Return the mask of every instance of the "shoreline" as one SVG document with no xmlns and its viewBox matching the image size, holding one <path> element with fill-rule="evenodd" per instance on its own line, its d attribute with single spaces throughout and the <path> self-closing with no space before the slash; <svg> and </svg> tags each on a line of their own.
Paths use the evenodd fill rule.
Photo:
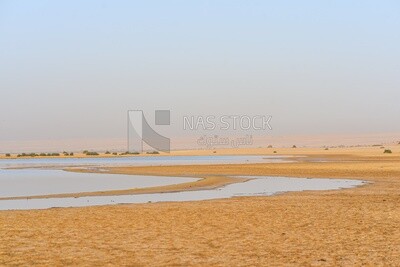
<svg viewBox="0 0 400 267">
<path fill-rule="evenodd" d="M 68 193 L 41 195 L 30 196 L 8 197 L 0 198 L 0 200 L 42 199 L 57 198 L 72 198 L 102 196 L 135 195 L 144 194 L 165 193 L 206 190 L 219 188 L 230 184 L 246 182 L 252 178 L 242 178 L 236 176 L 261 176 L 257 170 L 261 168 L 278 169 L 279 171 L 281 163 L 244 163 L 240 164 L 192 165 L 146 166 L 112 167 L 95 167 L 90 169 L 82 167 L 78 168 L 71 167 L 62 169 L 62 171 L 85 173 L 109 174 L 132 175 L 157 176 L 168 176 L 179 177 L 198 178 L 199 180 L 191 182 L 161 186 L 115 190 L 96 191 L 90 192 Z M 292 175 L 278 171 L 267 176 L 274 177 L 307 178 L 311 179 L 315 178 L 330 179 L 362 180 L 370 184 L 374 181 L 354 177 L 334 176 L 336 177 L 326 176 Z M 312 157 L 308 159 L 306 156 L 302 158 L 292 158 L 298 160 L 295 162 L 290 162 L 284 163 L 290 165 L 297 164 L 314 163 L 321 164 L 338 163 L 333 160 L 329 161 L 319 162 L 312 161 Z M 354 160 L 353 162 L 363 162 L 359 160 Z M 348 188 L 343 188 L 339 190 L 350 189 Z M 289 169 L 294 167 L 289 165 Z M 320 190 L 324 192 L 330 190 Z"/>
<path fill-rule="evenodd" d="M 276 177 L 307 178 L 343 179 L 364 180 L 370 183 L 374 181 L 365 179 L 362 177 L 341 175 L 336 171 L 328 176 L 324 175 L 323 176 L 313 173 L 304 174 L 297 172 L 292 176 L 292 168 L 297 168 L 299 172 L 305 164 L 317 164 L 320 166 L 324 166 L 328 164 L 341 164 L 346 163 L 361 164 L 367 162 L 372 162 L 376 160 L 376 155 L 366 157 L 362 155 L 340 154 L 333 154 L 305 153 L 304 149 L 297 149 L 304 153 L 295 155 L 284 155 L 286 162 L 272 163 L 251 163 L 207 164 L 190 164 L 174 165 L 152 166 L 120 166 L 116 167 L 92 166 L 89 170 L 88 166 L 62 166 L 61 170 L 71 172 L 88 173 L 132 175 L 166 176 L 198 178 L 198 181 L 162 186 L 114 190 L 109 190 L 89 192 L 69 193 L 53 194 L 29 196 L 9 197 L 0 198 L 0 200 L 40 199 L 57 198 L 71 198 L 99 196 L 134 195 L 140 194 L 163 193 L 204 190 L 214 189 L 235 183 L 247 182 L 249 179 L 236 177 L 239 176 L 267 176 Z M 394 161 L 393 157 L 385 157 L 383 161 Z M 35 166 L 32 168 L 53 168 L 50 166 Z M 10 169 L 23 169 L 32 167 L 16 167 Z M 268 175 L 260 174 L 260 172 L 264 173 L 264 169 L 269 173 Z M 153 157 L 162 157 L 161 155 L 147 155 Z M 281 168 L 282 163 L 289 168 Z M 291 170 L 286 173 L 285 170 Z"/>
<path fill-rule="evenodd" d="M 266 147 L 258 148 L 227 148 L 205 149 L 198 149 L 176 150 L 170 151 L 170 153 L 162 152 L 158 154 L 151 154 L 143 153 L 139 154 L 119 155 L 123 152 L 118 152 L 118 155 L 106 154 L 100 151 L 98 156 L 88 155 L 75 151 L 73 156 L 65 156 L 60 151 L 60 156 L 38 156 L 32 157 L 28 156 L 20 157 L 15 156 L 19 153 L 11 153 L 11 157 L 6 157 L 4 153 L 0 154 L 0 160 L 5 159 L 36 159 L 59 158 L 84 158 L 82 159 L 99 158 L 140 157 L 152 157 L 175 156 L 235 156 L 242 155 L 251 156 L 249 155 L 257 156 L 261 155 L 270 156 L 293 156 L 306 154 L 310 157 L 319 155 L 322 156 L 351 156 L 355 155 L 362 156 L 384 156 L 388 158 L 399 156 L 400 152 L 400 144 L 391 144 L 387 145 L 377 146 L 376 145 L 336 147 L 329 147 L 327 151 L 325 147 L 300 147 L 296 148 L 288 147 L 274 147 L 270 148 Z M 384 149 L 391 149 L 394 154 L 383 154 Z"/>
</svg>

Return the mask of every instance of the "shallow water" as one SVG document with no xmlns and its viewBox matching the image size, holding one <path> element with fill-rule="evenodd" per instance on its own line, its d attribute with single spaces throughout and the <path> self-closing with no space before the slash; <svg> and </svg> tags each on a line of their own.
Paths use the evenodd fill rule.
<svg viewBox="0 0 400 267">
<path fill-rule="evenodd" d="M 242 196 L 267 196 L 283 192 L 310 190 L 329 190 L 345 188 L 349 188 L 361 185 L 366 182 L 358 180 L 326 179 L 290 178 L 282 177 L 246 176 L 254 179 L 241 183 L 231 184 L 217 189 L 167 193 L 142 194 L 138 195 L 103 196 L 93 197 L 67 198 L 32 199 L 10 200 L 4 200 L 0 201 L 0 210 L 21 209 L 44 209 L 54 207 L 76 207 L 136 203 L 159 202 L 193 201 L 228 198 Z"/>
<path fill-rule="evenodd" d="M 4 170 L 0 169 L 0 198 L 27 196 L 36 196 L 54 194 L 90 192 L 128 189 L 170 185 L 195 181 L 199 178 L 174 177 L 156 176 L 131 175 L 127 175 L 103 173 L 81 173 L 69 172 L 61 170 L 37 169 L 8 169 Z"/>
<path fill-rule="evenodd" d="M 199 164 L 222 164 L 287 162 L 283 156 L 165 156 L 145 157 L 141 156 L 106 158 L 34 158 L 11 160 L 0 160 L 0 197 L 36 196 L 42 195 L 119 190 L 176 184 L 199 180 L 197 178 L 129 175 L 124 175 L 104 173 L 80 173 L 68 172 L 59 170 L 66 166 L 74 167 L 81 166 L 88 168 L 94 168 L 101 171 L 103 166 L 149 166 Z M 228 198 L 240 196 L 267 196 L 282 192 L 309 190 L 327 190 L 354 187 L 363 184 L 363 181 L 355 180 L 321 179 L 316 179 L 254 176 L 247 182 L 232 184 L 217 189 L 167 193 L 131 195 L 83 197 L 75 198 L 52 198 L 8 200 L 0 200 L 0 210 L 19 209 L 44 209 L 54 207 L 75 207 L 131 203 L 190 201 Z M 20 167 L 33 167 L 36 169 L 8 169 Z"/>
<path fill-rule="evenodd" d="M 228 164 L 251 163 L 267 163 L 288 162 L 284 160 L 288 156 L 246 156 L 234 155 L 230 156 L 220 155 L 215 155 L 211 156 L 140 156 L 124 157 L 94 158 L 30 158 L 8 159 L 0 159 L 0 168 L 31 167 L 46 167 L 81 166 L 149 166 L 172 165 L 207 164 Z"/>
</svg>

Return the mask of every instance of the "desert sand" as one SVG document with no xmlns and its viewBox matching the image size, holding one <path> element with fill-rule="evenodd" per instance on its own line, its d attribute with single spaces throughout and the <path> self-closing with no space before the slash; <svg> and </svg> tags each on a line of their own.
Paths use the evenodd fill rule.
<svg viewBox="0 0 400 267">
<path fill-rule="evenodd" d="M 326 191 L 308 191 L 282 194 L 269 197 L 244 197 L 229 199 L 192 202 L 134 204 L 111 206 L 21 211 L 0 211 L 0 265 L 36 265 L 44 266 L 73 265 L 93 266 L 104 265 L 131 266 L 362 266 L 400 266 L 400 146 L 392 146 L 393 154 L 383 154 L 383 150 L 378 147 L 332 149 L 292 148 L 252 149 L 216 151 L 216 154 L 271 154 L 275 150 L 282 155 L 304 155 L 293 163 L 154 167 L 135 167 L 113 170 L 117 172 L 134 173 L 195 175 L 202 176 L 257 175 L 359 179 L 370 181 L 368 185 L 350 189 Z M 215 151 L 181 151 L 176 154 L 207 154 Z"/>
</svg>

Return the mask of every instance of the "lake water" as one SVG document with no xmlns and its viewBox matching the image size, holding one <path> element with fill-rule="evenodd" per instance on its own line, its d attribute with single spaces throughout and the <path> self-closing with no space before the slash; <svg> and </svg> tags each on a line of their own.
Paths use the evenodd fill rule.
<svg viewBox="0 0 400 267">
<path fill-rule="evenodd" d="M 279 193 L 285 192 L 311 190 L 330 190 L 355 187 L 364 184 L 364 181 L 356 180 L 328 179 L 286 178 L 288 177 L 267 177 L 253 176 L 252 179 L 246 182 L 227 185 L 218 189 L 164 193 L 142 194 L 134 195 L 102 196 L 71 198 L 57 198 L 35 199 L 0 200 L 0 210 L 41 209 L 56 207 L 76 207 L 106 205 L 159 202 L 195 201 L 217 199 L 245 196 L 268 196 Z"/>
<path fill-rule="evenodd" d="M 284 162 L 283 157 L 249 156 L 187 156 L 169 157 L 144 157 L 73 159 L 34 159 L 0 160 L 0 198 L 10 197 L 33 196 L 66 193 L 90 192 L 150 187 L 175 184 L 195 181 L 199 178 L 128 175 L 121 175 L 105 173 L 81 173 L 67 172 L 59 169 L 66 166 L 84 166 L 88 168 L 106 166 L 138 166 L 194 164 L 222 164 L 272 162 Z M 330 190 L 355 187 L 365 183 L 359 180 L 325 179 L 290 178 L 284 177 L 245 176 L 251 180 L 245 182 L 232 184 L 216 189 L 180 192 L 131 195 L 83 197 L 75 198 L 52 198 L 32 199 L 0 200 L 0 210 L 29 209 L 43 209 L 55 207 L 75 207 L 120 204 L 156 202 L 193 201 L 228 198 L 243 196 L 267 196 L 283 192 L 310 190 Z M 36 167 L 33 169 L 6 169 L 11 167 Z"/>
<path fill-rule="evenodd" d="M 101 173 L 81 173 L 69 172 L 61 170 L 37 169 L 10 169 L 0 170 L 0 198 L 27 196 L 36 196 L 54 194 L 89 192 L 118 190 L 149 187 L 169 185 L 196 181 L 198 178 L 175 177 L 155 176 L 128 175 Z"/>
<path fill-rule="evenodd" d="M 149 166 L 172 165 L 208 164 L 228 164 L 251 163 L 276 163 L 289 162 L 284 160 L 288 156 L 261 156 L 257 155 L 251 156 L 236 156 L 215 155 L 211 156 L 140 156 L 124 157 L 94 158 L 30 158 L 8 159 L 0 159 L 0 168 L 32 167 L 53 167 L 76 166 Z"/>
</svg>

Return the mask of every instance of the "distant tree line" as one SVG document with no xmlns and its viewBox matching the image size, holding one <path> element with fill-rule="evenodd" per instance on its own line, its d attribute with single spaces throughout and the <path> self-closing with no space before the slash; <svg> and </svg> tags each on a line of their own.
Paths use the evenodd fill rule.
<svg viewBox="0 0 400 267">
<path fill-rule="evenodd" d="M 41 154 L 33 153 L 20 153 L 22 154 L 18 154 L 17 157 L 35 157 L 39 156 L 43 157 L 47 156 L 48 157 L 52 156 L 52 157 L 56 156 L 60 156 L 60 153 L 39 153 Z"/>
</svg>

